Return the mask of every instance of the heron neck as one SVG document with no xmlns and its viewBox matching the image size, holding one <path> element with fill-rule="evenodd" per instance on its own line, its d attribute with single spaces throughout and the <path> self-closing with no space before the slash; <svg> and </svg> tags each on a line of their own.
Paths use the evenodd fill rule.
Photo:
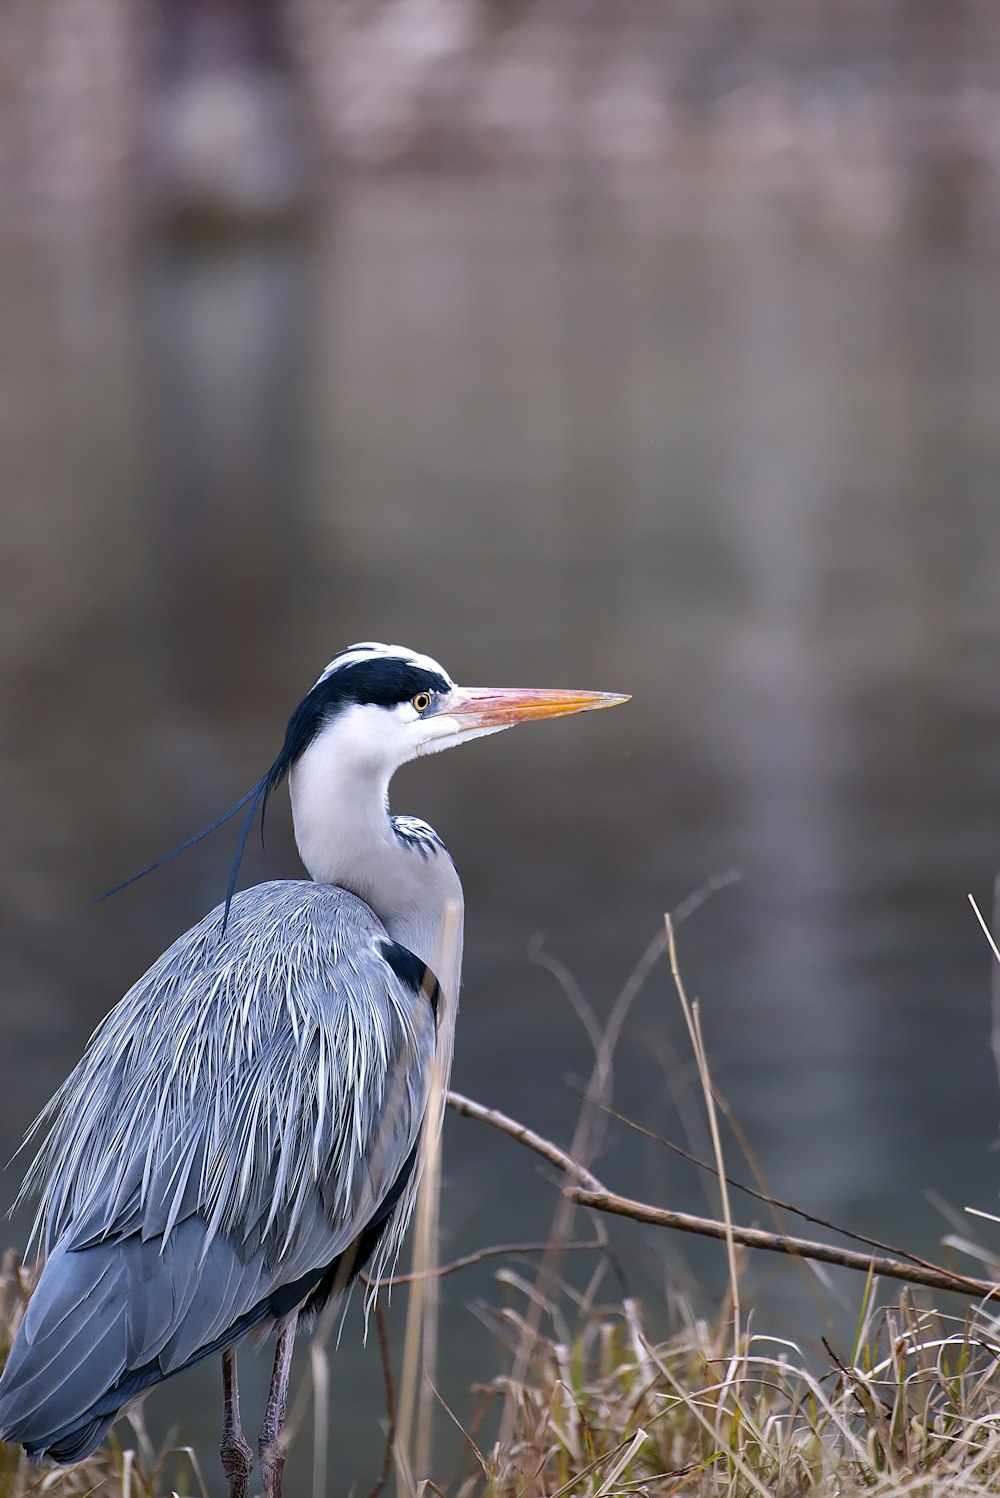
<svg viewBox="0 0 1000 1498">
<path fill-rule="evenodd" d="M 440 841 L 400 835 L 388 810 L 389 775 L 373 772 L 347 779 L 328 758 L 306 752 L 290 774 L 289 785 L 295 835 L 300 855 L 313 881 L 343 888 L 363 899 L 381 920 L 390 935 L 434 968 L 447 993 L 457 994 L 461 959 L 461 921 L 456 952 L 443 960 L 436 948 L 446 905 L 455 901 L 462 908 L 462 887 L 453 863 Z"/>
</svg>

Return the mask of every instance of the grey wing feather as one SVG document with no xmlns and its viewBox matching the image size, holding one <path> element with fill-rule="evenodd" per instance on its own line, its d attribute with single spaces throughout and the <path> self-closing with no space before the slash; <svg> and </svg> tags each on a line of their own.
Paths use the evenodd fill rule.
<svg viewBox="0 0 1000 1498">
<path fill-rule="evenodd" d="M 288 1287 L 308 1289 L 379 1213 L 410 1164 L 424 1115 L 435 1030 L 432 1006 L 408 973 L 385 958 L 394 946 L 369 906 L 343 891 L 300 880 L 260 885 L 235 897 L 223 941 L 221 906 L 170 948 L 98 1027 L 81 1061 L 40 1121 L 52 1124 L 23 1189 L 41 1196 L 34 1232 L 47 1261 L 0 1382 L 0 1433 L 62 1460 L 77 1459 L 99 1441 L 117 1410 L 142 1389 L 242 1334 L 286 1306 Z M 414 1195 L 411 1180 L 395 1204 L 378 1247 L 378 1273 L 397 1251 Z"/>
</svg>

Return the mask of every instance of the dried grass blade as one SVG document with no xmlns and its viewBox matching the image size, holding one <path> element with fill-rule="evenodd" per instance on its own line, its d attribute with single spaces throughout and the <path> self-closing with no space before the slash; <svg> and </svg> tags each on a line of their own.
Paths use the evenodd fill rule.
<svg viewBox="0 0 1000 1498">
<path fill-rule="evenodd" d="M 687 1026 L 702 1087 L 716 1164 L 724 1224 L 726 1229 L 726 1242 L 733 1315 L 734 1356 L 740 1356 L 740 1323 L 741 1315 L 738 1268 L 726 1170 L 712 1085 L 704 1045 L 697 1002 L 693 1005 L 689 1002 L 679 965 L 674 924 L 671 914 L 667 913 L 665 918 L 669 963 L 676 991 Z"/>
</svg>

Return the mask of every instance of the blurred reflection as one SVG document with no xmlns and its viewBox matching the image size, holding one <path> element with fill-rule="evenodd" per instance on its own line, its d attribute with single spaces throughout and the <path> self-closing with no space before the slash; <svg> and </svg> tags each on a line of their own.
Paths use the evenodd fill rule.
<svg viewBox="0 0 1000 1498">
<path fill-rule="evenodd" d="M 218 661 L 199 647 L 208 638 L 228 656 L 239 656 L 251 642 L 256 653 L 269 650 L 267 638 L 246 641 L 247 613 L 263 623 L 263 612 L 245 607 L 265 579 L 269 594 L 294 602 L 305 579 L 298 569 L 309 566 L 301 525 L 304 409 L 312 309 L 311 268 L 306 244 L 294 237 L 212 243 L 169 238 L 150 254 L 139 279 L 145 368 L 144 388 L 154 489 L 149 517 L 156 636 L 177 678 L 176 689 L 211 698 L 218 690 Z"/>
<path fill-rule="evenodd" d="M 1000 331 L 992 251 L 977 239 L 850 241 L 760 220 L 692 216 L 682 228 L 657 222 L 648 201 L 406 177 L 346 187 L 330 221 L 251 244 L 108 240 L 86 261 L 44 260 L 8 245 L 0 259 L 6 357 L 0 364 L 0 448 L 5 453 L 0 777 L 6 821 L 0 871 L 5 1039 L 0 1125 L 9 1152 L 107 1007 L 166 944 L 222 894 L 227 834 L 104 907 L 85 899 L 203 824 L 244 790 L 271 757 L 289 709 L 334 649 L 358 637 L 396 639 L 434 653 L 463 680 L 630 690 L 630 709 L 403 771 L 395 805 L 428 817 L 448 838 L 466 883 L 470 930 L 455 1083 L 567 1139 L 588 1046 L 556 983 L 527 956 L 539 928 L 603 1012 L 663 916 L 709 876 L 738 864 L 744 881 L 711 901 L 681 933 L 689 989 L 700 996 L 716 1074 L 777 1191 L 923 1250 L 940 1231 L 923 1189 L 990 1205 L 996 1084 L 988 1051 L 988 962 L 964 901 L 992 881 L 1000 712 L 996 699 Z M 553 1206 L 552 1186 L 502 1142 L 452 1122 L 447 1133 L 446 1252 L 540 1234 Z M 619 1055 L 619 1096 L 642 1121 L 670 1135 L 684 1132 L 687 1050 L 662 968 L 634 1013 Z M 335 1366 L 334 1430 L 345 1483 L 373 1478 L 380 1374 L 351 1321 Z M 490 1356 L 465 1304 L 490 1288 L 489 1270 L 446 1284 L 445 1396 L 455 1408 Z M 702 1188 L 661 1154 L 613 1132 L 602 1170 L 621 1187 L 700 1208 Z M 715 1251 L 622 1234 L 627 1272 L 656 1301 L 658 1257 L 684 1255 L 709 1283 L 721 1264 Z M 155 1429 L 175 1417 L 208 1448 L 216 1437 L 200 1413 L 216 1372 L 205 1368 L 147 1411 Z M 247 878 L 296 872 L 286 817 L 277 814 Z"/>
</svg>

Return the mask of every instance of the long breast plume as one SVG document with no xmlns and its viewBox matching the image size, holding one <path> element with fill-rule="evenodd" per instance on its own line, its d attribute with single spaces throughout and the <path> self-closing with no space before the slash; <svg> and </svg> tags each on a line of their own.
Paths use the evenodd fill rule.
<svg viewBox="0 0 1000 1498">
<path fill-rule="evenodd" d="M 305 881 L 288 881 L 243 891 L 234 901 L 228 941 L 220 941 L 224 907 L 220 906 L 170 948 L 98 1027 L 81 1061 L 34 1127 L 50 1126 L 21 1194 L 42 1196 L 31 1239 L 47 1252 L 68 1232 L 77 1243 L 138 1231 L 167 1243 L 177 1222 L 195 1212 L 208 1224 L 203 1253 L 219 1233 L 280 1259 L 319 1208 L 328 1224 L 353 1225 L 385 1195 L 414 1145 L 424 1111 L 434 1021 L 394 977 L 372 942 L 382 928 L 360 900 Z M 379 1260 L 394 1256 L 406 1216 L 380 1249 Z"/>
</svg>

